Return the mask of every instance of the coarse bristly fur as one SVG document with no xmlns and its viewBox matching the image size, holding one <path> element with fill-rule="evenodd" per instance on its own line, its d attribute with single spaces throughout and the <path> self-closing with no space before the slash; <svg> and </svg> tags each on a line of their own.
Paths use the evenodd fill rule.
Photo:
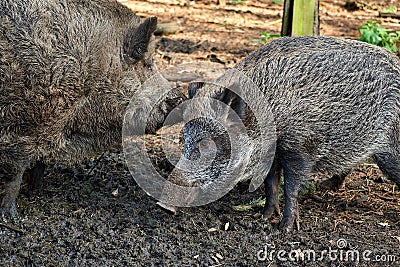
<svg viewBox="0 0 400 267">
<path fill-rule="evenodd" d="M 157 20 L 154 16 L 141 23 L 138 17 L 129 9 L 113 0 L 9 0 L 0 2 L 0 206 L 1 214 L 17 215 L 15 201 L 25 169 L 38 160 L 59 160 L 67 162 L 75 162 L 89 153 L 97 153 L 108 148 L 121 145 L 121 134 L 124 112 L 133 94 L 148 77 L 152 75 L 155 69 L 152 58 L 155 47 L 153 33 L 156 28 Z M 177 102 L 182 101 L 184 95 L 173 92 L 168 96 Z M 153 121 L 147 129 L 151 132 L 161 125 L 163 121 Z M 164 106 L 154 112 L 165 112 Z M 164 117 L 155 113 L 155 118 Z"/>
<path fill-rule="evenodd" d="M 372 157 L 383 172 L 400 187 L 400 156 L 399 152 L 400 114 L 400 67 L 399 60 L 395 55 L 384 49 L 361 42 L 331 37 L 288 37 L 275 40 L 254 52 L 233 68 L 251 79 L 259 88 L 269 103 L 265 108 L 265 114 L 272 113 L 276 127 L 276 151 L 272 166 L 264 182 L 267 200 L 263 212 L 265 218 L 270 218 L 274 212 L 279 212 L 279 204 L 278 197 L 281 173 L 283 170 L 285 207 L 280 229 L 290 230 L 296 221 L 298 227 L 298 195 L 301 185 L 309 176 L 311 172 L 318 171 L 336 175 L 329 183 L 338 186 L 353 166 Z M 190 87 L 190 97 L 211 96 L 218 99 L 223 95 L 223 100 L 239 113 L 245 111 L 244 118 L 249 115 L 248 110 L 241 105 L 232 105 L 235 94 L 222 94 L 223 89 L 214 86 L 197 84 Z M 184 154 L 191 155 L 204 132 L 213 128 L 210 132 L 215 131 L 213 124 L 195 121 L 186 125 L 184 137 L 185 145 Z M 208 172 L 202 169 L 201 181 L 218 179 L 217 171 Z M 256 120 L 250 118 L 247 127 L 254 128 Z M 223 84 L 226 77 L 220 76 L 218 83 Z M 227 149 L 222 142 L 219 150 Z M 216 169 L 215 162 L 209 169 Z M 257 143 L 253 153 L 257 153 Z M 251 165 L 248 173 L 252 174 Z"/>
</svg>

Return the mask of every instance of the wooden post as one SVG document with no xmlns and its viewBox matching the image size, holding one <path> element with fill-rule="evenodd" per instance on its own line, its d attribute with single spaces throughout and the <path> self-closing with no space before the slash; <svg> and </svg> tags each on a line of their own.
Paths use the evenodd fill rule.
<svg viewBox="0 0 400 267">
<path fill-rule="evenodd" d="M 281 36 L 291 36 L 292 34 L 292 22 L 293 12 L 294 0 L 285 0 L 284 3 L 284 9 L 282 23 Z"/>
<path fill-rule="evenodd" d="M 284 5 L 284 13 L 283 17 L 281 35 L 284 36 L 290 36 L 313 35 L 319 35 L 319 0 L 285 0 Z"/>
</svg>

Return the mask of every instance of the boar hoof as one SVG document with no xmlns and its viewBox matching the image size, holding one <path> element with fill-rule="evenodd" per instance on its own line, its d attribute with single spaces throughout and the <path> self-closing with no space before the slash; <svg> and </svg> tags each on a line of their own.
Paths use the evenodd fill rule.
<svg viewBox="0 0 400 267">
<path fill-rule="evenodd" d="M 337 191 L 342 188 L 344 187 L 344 182 L 340 183 L 340 182 L 335 176 L 331 178 L 320 182 L 319 184 L 319 188 L 322 190 L 326 191 L 328 190 Z"/>
<path fill-rule="evenodd" d="M 0 208 L 0 215 L 2 216 L 6 216 L 10 218 L 14 218 L 18 217 L 18 214 L 15 201 L 10 202 L 12 203 L 6 203 L 8 204 L 2 203 L 2 206 Z"/>
<path fill-rule="evenodd" d="M 279 230 L 283 232 L 290 232 L 293 228 L 294 223 L 296 223 L 297 230 L 299 231 L 300 229 L 299 220 L 298 216 L 294 215 L 291 215 L 287 216 L 283 216 L 283 217 L 279 225 Z"/>
<path fill-rule="evenodd" d="M 280 210 L 279 205 L 278 203 L 269 205 L 269 204 L 266 203 L 263 209 L 262 214 L 262 218 L 265 219 L 269 219 L 273 216 L 274 212 L 276 215 L 280 215 Z"/>
<path fill-rule="evenodd" d="M 174 215 L 176 215 L 177 211 L 177 207 L 173 206 L 170 205 L 162 202 L 157 202 L 156 204 L 163 208 L 165 210 L 173 214 Z"/>
</svg>

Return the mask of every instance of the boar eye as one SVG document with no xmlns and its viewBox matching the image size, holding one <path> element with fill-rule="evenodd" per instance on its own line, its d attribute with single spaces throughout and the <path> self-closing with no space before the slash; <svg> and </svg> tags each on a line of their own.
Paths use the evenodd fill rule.
<svg viewBox="0 0 400 267">
<path fill-rule="evenodd" d="M 204 138 L 206 139 L 202 139 L 198 144 L 198 145 L 200 149 L 203 148 L 207 148 L 211 146 L 212 146 L 213 142 L 214 144 L 213 140 L 212 140 L 208 138 Z"/>
<path fill-rule="evenodd" d="M 196 148 L 195 146 L 189 154 L 188 159 L 192 160 L 196 160 L 200 158 L 201 155 L 200 150 L 198 146 L 196 146 Z"/>
</svg>

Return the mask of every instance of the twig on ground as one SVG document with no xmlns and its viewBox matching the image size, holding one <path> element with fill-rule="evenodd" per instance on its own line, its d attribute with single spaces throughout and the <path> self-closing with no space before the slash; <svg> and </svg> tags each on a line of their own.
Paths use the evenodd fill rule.
<svg viewBox="0 0 400 267">
<path fill-rule="evenodd" d="M 13 231 L 21 234 L 25 234 L 26 233 L 22 230 L 6 224 L 0 223 L 0 227 L 6 228 Z"/>
</svg>

